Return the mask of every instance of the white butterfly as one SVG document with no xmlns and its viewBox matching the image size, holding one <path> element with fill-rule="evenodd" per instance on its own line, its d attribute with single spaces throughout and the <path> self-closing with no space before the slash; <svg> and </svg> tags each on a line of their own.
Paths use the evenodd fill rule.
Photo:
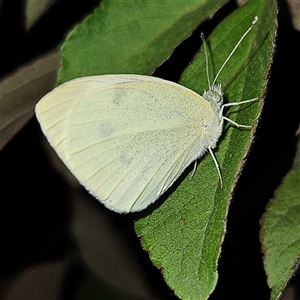
<svg viewBox="0 0 300 300">
<path fill-rule="evenodd" d="M 257 100 L 253 99 L 223 105 L 223 98 L 220 85 L 215 84 L 217 77 L 230 57 L 257 20 L 257 16 L 222 66 L 209 90 L 201 96 L 191 90 L 172 82 L 150 76 L 134 75 L 104 75 L 78 78 L 61 85 L 42 98 L 36 106 L 36 115 L 43 131 L 52 146 L 69 169 L 86 189 L 108 208 L 120 213 L 139 211 L 153 203 L 163 192 L 167 190 L 189 165 L 208 150 L 212 155 L 221 179 L 219 166 L 212 152 L 222 132 L 224 119 L 238 126 L 244 127 L 223 116 L 224 107 L 247 103 Z"/>
</svg>

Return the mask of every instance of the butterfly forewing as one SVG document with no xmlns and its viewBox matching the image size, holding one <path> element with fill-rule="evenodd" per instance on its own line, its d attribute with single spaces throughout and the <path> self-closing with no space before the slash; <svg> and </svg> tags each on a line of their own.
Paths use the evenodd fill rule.
<svg viewBox="0 0 300 300">
<path fill-rule="evenodd" d="M 113 210 L 120 212 L 139 211 L 146 207 L 153 202 L 173 183 L 189 164 L 203 153 L 210 144 L 210 138 L 206 130 L 208 121 L 217 128 L 219 123 L 218 115 L 211 110 L 211 106 L 199 95 L 179 85 L 160 79 L 148 76 L 132 75 L 108 75 L 81 78 L 68 82 L 47 95 L 37 106 L 37 115 L 46 136 L 71 171 L 85 187 L 103 203 Z"/>
</svg>

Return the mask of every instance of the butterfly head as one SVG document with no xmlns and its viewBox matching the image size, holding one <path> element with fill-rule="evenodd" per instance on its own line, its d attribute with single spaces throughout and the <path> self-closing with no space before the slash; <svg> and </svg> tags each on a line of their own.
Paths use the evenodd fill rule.
<svg viewBox="0 0 300 300">
<path fill-rule="evenodd" d="M 216 105 L 220 108 L 223 104 L 223 94 L 221 88 L 221 84 L 216 84 L 212 86 L 208 91 L 204 91 L 203 98 L 209 102 L 209 103 L 214 104 L 218 104 Z"/>
</svg>

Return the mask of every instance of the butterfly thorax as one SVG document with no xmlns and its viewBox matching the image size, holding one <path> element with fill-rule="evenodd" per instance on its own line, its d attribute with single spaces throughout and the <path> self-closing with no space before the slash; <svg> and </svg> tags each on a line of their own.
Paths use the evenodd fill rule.
<svg viewBox="0 0 300 300">
<path fill-rule="evenodd" d="M 202 97 L 209 103 L 212 109 L 215 113 L 213 116 L 214 116 L 215 120 L 210 120 L 210 126 L 207 127 L 207 134 L 209 138 L 209 144 L 208 146 L 212 149 L 216 147 L 217 142 L 221 134 L 223 126 L 223 120 L 222 115 L 220 115 L 221 108 L 223 104 L 223 94 L 221 90 L 221 85 L 219 84 L 211 87 L 208 91 L 204 91 L 204 93 Z"/>
</svg>

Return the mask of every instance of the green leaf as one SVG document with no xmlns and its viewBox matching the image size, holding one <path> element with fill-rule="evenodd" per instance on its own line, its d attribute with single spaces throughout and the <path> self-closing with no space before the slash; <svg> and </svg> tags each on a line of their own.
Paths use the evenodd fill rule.
<svg viewBox="0 0 300 300">
<path fill-rule="evenodd" d="M 212 159 L 208 154 L 199 163 L 197 171 L 191 181 L 188 175 L 179 186 L 171 189 L 172 194 L 156 209 L 150 214 L 140 219 L 136 224 L 136 232 L 141 236 L 144 248 L 150 252 L 151 259 L 157 267 L 162 268 L 165 280 L 178 296 L 183 299 L 207 299 L 214 289 L 217 281 L 217 263 L 221 250 L 221 246 L 226 230 L 226 219 L 230 201 L 233 195 L 233 191 L 245 160 L 246 155 L 251 145 L 253 134 L 262 105 L 262 99 L 256 103 L 239 107 L 233 107 L 227 111 L 226 115 L 240 124 L 254 125 L 252 130 L 241 130 L 227 124 L 220 142 L 215 152 L 224 180 L 224 188 L 220 187 L 217 171 Z M 276 25 L 276 10 L 274 2 L 251 1 L 222 22 L 209 39 L 208 44 L 212 57 L 208 60 L 213 62 L 211 76 L 218 70 L 240 38 L 250 25 L 255 15 L 259 17 L 258 21 L 226 66 L 218 79 L 222 84 L 227 102 L 238 101 L 258 97 L 262 98 L 266 85 L 266 80 L 269 70 L 273 50 Z M 183 74 L 181 83 L 198 92 L 202 92 L 207 86 L 205 70 L 205 57 L 201 52 Z"/>
<path fill-rule="evenodd" d="M 230 108 L 225 114 L 240 124 L 254 125 L 252 130 L 243 130 L 227 125 L 215 153 L 222 171 L 224 187 L 220 188 L 218 174 L 211 157 L 207 156 L 202 159 L 192 180 L 187 176 L 188 170 L 160 200 L 148 210 L 140 214 L 140 218 L 136 223 L 136 233 L 142 237 L 142 245 L 150 254 L 151 261 L 158 267 L 162 269 L 165 280 L 178 296 L 184 299 L 206 299 L 214 289 L 217 281 L 217 264 L 226 228 L 226 218 L 230 200 L 239 175 L 252 141 L 258 117 L 262 107 L 262 100 L 250 105 Z M 70 33 L 62 48 L 62 63 L 57 84 L 80 76 L 119 73 L 150 74 L 171 55 L 175 47 L 188 37 L 203 20 L 212 16 L 225 1 L 130 1 L 104 0 L 98 8 Z M 255 0 L 248 3 L 222 22 L 208 40 L 210 68 L 210 77 L 213 78 L 219 68 L 242 35 L 250 25 L 255 15 L 259 17 L 258 22 L 236 51 L 218 78 L 218 82 L 222 83 L 226 101 L 238 101 L 256 97 L 263 97 L 271 60 L 276 26 L 276 10 L 274 1 Z M 205 68 L 205 59 L 202 51 L 183 74 L 180 83 L 202 94 L 204 89 L 208 89 Z"/>
<path fill-rule="evenodd" d="M 133 0 L 135 1 L 104 0 L 99 7 L 80 24 L 76 26 L 68 36 L 61 50 L 62 66 L 59 72 L 57 85 L 74 78 L 90 75 L 131 73 L 140 74 L 150 74 L 170 56 L 176 46 L 189 37 L 195 28 L 207 17 L 213 14 L 226 0 L 211 1 L 207 0 L 181 1 L 157 1 Z"/>
<path fill-rule="evenodd" d="M 300 203 L 299 199 L 300 191 L 300 164 L 291 171 L 287 174 L 282 183 L 276 192 L 274 197 L 268 204 L 267 209 L 260 222 L 262 227 L 260 235 L 264 256 L 264 262 L 265 270 L 268 276 L 268 284 L 271 289 L 271 300 L 279 299 L 284 288 L 288 281 L 294 273 L 297 266 L 299 267 L 300 247 Z"/>
</svg>

